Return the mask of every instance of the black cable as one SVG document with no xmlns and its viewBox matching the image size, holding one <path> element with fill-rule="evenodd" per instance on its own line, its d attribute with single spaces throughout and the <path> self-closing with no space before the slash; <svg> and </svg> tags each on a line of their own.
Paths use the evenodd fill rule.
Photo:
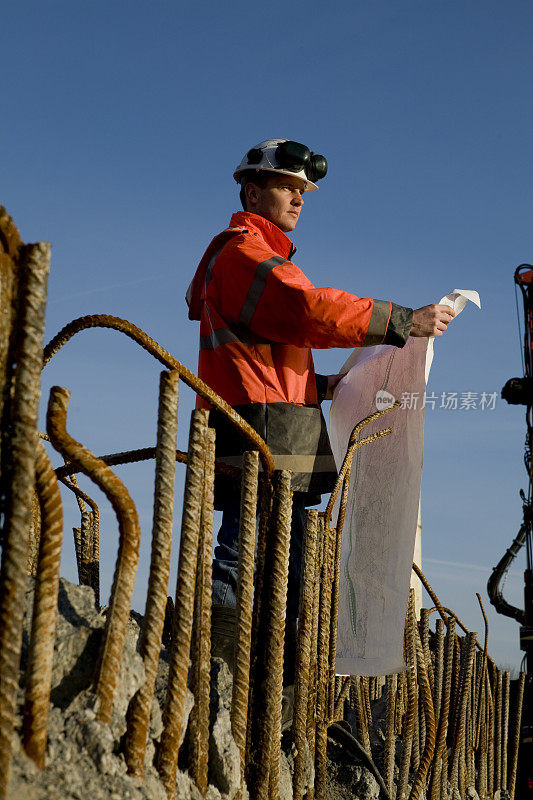
<svg viewBox="0 0 533 800">
<path fill-rule="evenodd" d="M 344 749 L 363 762 L 373 774 L 379 784 L 380 790 L 384 800 L 391 800 L 389 792 L 379 771 L 370 755 L 365 749 L 361 743 L 339 723 L 333 723 L 328 726 L 327 734 L 330 739 L 341 745 Z"/>
</svg>

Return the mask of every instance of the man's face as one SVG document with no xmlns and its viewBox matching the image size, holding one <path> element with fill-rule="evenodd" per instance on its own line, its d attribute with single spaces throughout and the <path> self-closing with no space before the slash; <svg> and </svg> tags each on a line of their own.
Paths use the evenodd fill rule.
<svg viewBox="0 0 533 800">
<path fill-rule="evenodd" d="M 296 225 L 304 202 L 302 196 L 305 189 L 305 182 L 301 179 L 281 174 L 269 176 L 266 185 L 262 187 L 252 183 L 247 186 L 247 200 L 248 210 L 264 217 L 286 232 L 292 231 Z"/>
</svg>

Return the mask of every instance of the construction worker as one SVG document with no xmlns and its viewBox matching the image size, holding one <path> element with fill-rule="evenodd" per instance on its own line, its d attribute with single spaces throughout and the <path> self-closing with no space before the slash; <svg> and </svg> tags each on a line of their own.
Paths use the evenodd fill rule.
<svg viewBox="0 0 533 800">
<path fill-rule="evenodd" d="M 321 494 L 331 492 L 337 475 L 320 402 L 330 398 L 341 376 L 316 376 L 310 348 L 353 347 L 386 344 L 402 347 L 410 336 L 441 336 L 454 314 L 449 306 L 431 305 L 415 310 L 387 301 L 364 298 L 334 288 L 316 288 L 293 261 L 295 249 L 287 235 L 296 227 L 304 203 L 303 194 L 318 189 L 316 182 L 327 174 L 327 161 L 300 143 L 284 139 L 270 139 L 251 148 L 235 170 L 243 210 L 232 215 L 229 227 L 213 239 L 205 253 L 187 293 L 190 319 L 200 320 L 199 376 L 240 413 L 267 442 L 278 468 L 292 470 L 293 508 L 287 611 L 287 620 L 296 621 L 298 610 L 305 507 L 319 502 Z M 238 545 L 239 487 L 217 478 L 215 506 L 223 511 L 222 525 L 218 535 L 213 568 L 214 630 L 231 641 L 236 593 Z M 211 422 L 217 430 L 216 459 L 237 466 L 249 444 L 215 412 L 211 412 Z M 200 399 L 199 407 L 208 406 Z"/>
</svg>

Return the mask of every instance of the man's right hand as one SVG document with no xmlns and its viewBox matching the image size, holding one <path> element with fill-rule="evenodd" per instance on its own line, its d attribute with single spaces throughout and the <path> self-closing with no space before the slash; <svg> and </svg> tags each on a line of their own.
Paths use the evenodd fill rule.
<svg viewBox="0 0 533 800">
<path fill-rule="evenodd" d="M 456 314 L 451 307 L 447 305 L 432 304 L 425 306 L 413 311 L 413 320 L 410 335 L 418 337 L 442 336 L 448 324 Z"/>
</svg>

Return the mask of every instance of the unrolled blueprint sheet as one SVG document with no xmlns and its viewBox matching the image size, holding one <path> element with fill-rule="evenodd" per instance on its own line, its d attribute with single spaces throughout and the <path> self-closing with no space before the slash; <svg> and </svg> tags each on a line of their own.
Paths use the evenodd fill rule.
<svg viewBox="0 0 533 800">
<path fill-rule="evenodd" d="M 343 531 L 337 652 L 337 673 L 369 676 L 386 675 L 404 670 L 403 633 L 417 525 L 422 467 L 424 408 L 405 408 L 394 410 L 363 429 L 361 437 L 392 425 L 393 433 L 356 451 L 353 463 L 347 509 Z M 351 432 L 357 423 L 377 410 L 386 407 L 406 393 L 423 396 L 433 356 L 434 339 L 411 337 L 403 348 L 384 345 L 354 350 L 342 369 L 348 372 L 335 391 L 330 418 L 330 432 L 333 452 L 339 468 L 343 460 Z M 439 302 L 453 306 L 457 317 L 469 300 L 481 307 L 477 291 L 455 290 Z"/>
</svg>

